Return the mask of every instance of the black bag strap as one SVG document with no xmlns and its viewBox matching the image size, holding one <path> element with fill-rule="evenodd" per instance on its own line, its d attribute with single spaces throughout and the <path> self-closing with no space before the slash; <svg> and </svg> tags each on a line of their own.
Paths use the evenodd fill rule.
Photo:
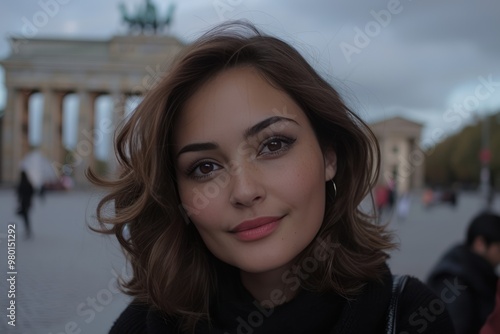
<svg viewBox="0 0 500 334">
<path fill-rule="evenodd" d="M 404 289 L 405 286 L 408 279 L 408 275 L 393 275 L 392 294 L 390 302 L 388 309 L 386 331 L 387 334 L 396 334 L 397 330 L 397 318 L 398 304 L 400 295 Z"/>
</svg>

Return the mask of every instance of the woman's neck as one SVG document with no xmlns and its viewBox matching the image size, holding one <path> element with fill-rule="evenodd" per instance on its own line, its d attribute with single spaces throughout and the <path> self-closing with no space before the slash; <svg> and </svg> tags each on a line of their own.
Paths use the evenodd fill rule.
<svg viewBox="0 0 500 334">
<path fill-rule="evenodd" d="M 298 291 L 300 284 L 298 280 L 288 279 L 286 273 L 290 271 L 290 265 L 289 264 L 282 267 L 269 271 L 261 273 L 251 273 L 240 270 L 240 275 L 243 286 L 247 289 L 254 298 L 261 303 L 261 305 L 267 308 L 271 308 L 289 301 L 295 297 Z"/>
</svg>

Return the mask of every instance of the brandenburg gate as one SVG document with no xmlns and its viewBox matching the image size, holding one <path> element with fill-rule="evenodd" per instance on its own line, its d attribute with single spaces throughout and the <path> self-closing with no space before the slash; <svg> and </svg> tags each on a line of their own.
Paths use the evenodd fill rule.
<svg viewBox="0 0 500 334">
<path fill-rule="evenodd" d="M 7 100 L 3 122 L 2 173 L 2 182 L 9 183 L 17 182 L 19 175 L 19 165 L 22 158 L 29 150 L 29 133 L 30 97 L 36 93 L 41 93 L 43 97 L 42 133 L 40 147 L 42 152 L 50 161 L 55 171 L 60 174 L 65 165 L 71 167 L 77 182 L 84 182 L 83 170 L 95 163 L 94 152 L 94 144 L 100 136 L 111 134 L 124 115 L 126 97 L 140 95 L 153 86 L 166 72 L 173 58 L 184 46 L 180 41 L 171 36 L 149 35 L 115 36 L 109 40 L 76 40 L 39 38 L 27 39 L 11 38 L 11 44 L 16 46 L 8 57 L 0 62 L 5 71 L 5 82 L 7 90 Z M 78 98 L 78 136 L 72 158 L 68 161 L 62 139 L 63 99 L 70 94 L 75 94 Z M 95 104 L 97 98 L 103 95 L 110 95 L 114 105 L 110 120 L 104 120 L 106 133 L 98 133 L 98 129 L 95 125 Z M 110 153 L 108 161 L 112 168 L 114 161 L 114 154 Z"/>
</svg>

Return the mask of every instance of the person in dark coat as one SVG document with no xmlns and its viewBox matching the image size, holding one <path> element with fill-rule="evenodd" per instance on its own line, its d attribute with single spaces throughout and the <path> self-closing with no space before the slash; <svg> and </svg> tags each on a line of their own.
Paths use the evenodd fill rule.
<svg viewBox="0 0 500 334">
<path fill-rule="evenodd" d="M 31 207 L 32 203 L 33 193 L 34 195 L 34 189 L 28 177 L 26 172 L 21 170 L 20 180 L 17 188 L 18 206 L 17 212 L 23 219 L 25 227 L 26 234 L 26 238 L 31 238 L 31 230 L 29 216 L 29 211 Z"/>
<path fill-rule="evenodd" d="M 428 286 L 447 303 L 447 307 L 454 324 L 457 333 L 478 333 L 488 316 L 493 311 L 495 300 L 495 294 L 498 277 L 495 272 L 495 267 L 500 264 L 500 216 L 485 212 L 475 217 L 469 225 L 466 243 L 454 246 L 442 257 L 431 272 L 427 281 Z"/>
</svg>

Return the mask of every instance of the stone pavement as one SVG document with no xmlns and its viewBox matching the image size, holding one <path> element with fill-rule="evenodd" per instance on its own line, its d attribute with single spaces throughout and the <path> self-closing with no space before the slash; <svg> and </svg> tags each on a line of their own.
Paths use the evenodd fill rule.
<svg viewBox="0 0 500 334">
<path fill-rule="evenodd" d="M 32 221 L 33 239 L 23 240 L 24 228 L 21 221 L 14 213 L 16 200 L 13 189 L 0 189 L 0 269 L 2 280 L 0 287 L 0 333 L 41 334 L 94 334 L 107 333 L 111 325 L 130 299 L 116 290 L 116 275 L 125 273 L 125 262 L 119 246 L 112 238 L 99 235 L 89 230 L 85 225 L 92 220 L 99 193 L 90 191 L 48 192 L 44 202 L 36 197 L 31 215 Z M 393 218 L 391 225 L 401 243 L 401 249 L 392 253 L 390 265 L 395 273 L 408 273 L 424 279 L 433 264 L 446 248 L 462 239 L 468 222 L 481 208 L 480 200 L 475 193 L 460 194 L 458 208 L 442 205 L 426 210 L 420 204 L 420 198 L 414 195 L 409 218 L 402 223 Z M 8 300 L 7 295 L 7 224 L 16 224 L 16 327 L 7 325 Z M 495 207 L 499 208 L 498 198 Z"/>
<path fill-rule="evenodd" d="M 118 245 L 112 238 L 99 235 L 89 230 L 86 225 L 91 221 L 99 195 L 97 192 L 48 192 L 44 202 L 39 198 L 35 198 L 31 214 L 33 239 L 25 240 L 23 222 L 14 214 L 16 199 L 12 189 L 1 189 L 0 194 L 0 270 L 2 281 L 0 285 L 0 333 L 39 334 L 63 334 L 107 333 L 112 323 L 128 302 L 129 297 L 121 294 L 116 288 L 116 276 L 125 272 L 125 260 Z M 7 224 L 16 224 L 16 290 L 15 294 L 16 310 L 16 327 L 8 326 L 7 309 L 9 300 L 7 296 Z"/>
</svg>

